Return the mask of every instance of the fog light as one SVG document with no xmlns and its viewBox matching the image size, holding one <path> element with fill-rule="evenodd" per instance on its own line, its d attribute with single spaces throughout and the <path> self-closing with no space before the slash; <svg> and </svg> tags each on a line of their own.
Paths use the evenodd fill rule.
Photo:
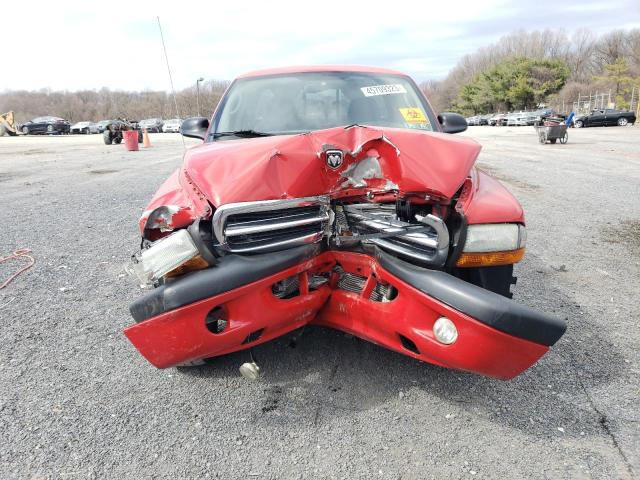
<svg viewBox="0 0 640 480">
<path fill-rule="evenodd" d="M 444 344 L 449 345 L 453 343 L 457 340 L 458 336 L 457 328 L 453 322 L 449 319 L 445 317 L 440 317 L 435 321 L 433 328 L 433 332 L 435 337 L 439 342 Z"/>
</svg>

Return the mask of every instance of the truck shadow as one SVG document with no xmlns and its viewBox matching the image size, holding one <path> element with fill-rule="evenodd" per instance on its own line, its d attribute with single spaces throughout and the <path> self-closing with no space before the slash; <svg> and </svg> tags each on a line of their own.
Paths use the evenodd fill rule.
<svg viewBox="0 0 640 480">
<path fill-rule="evenodd" d="M 620 379 L 625 369 L 624 356 L 605 335 L 606 328 L 559 289 L 561 272 L 545 271 L 537 257 L 529 255 L 525 273 L 514 299 L 566 319 L 568 331 L 541 361 L 516 379 L 507 382 L 442 368 L 421 362 L 340 332 L 320 327 L 309 326 L 293 348 L 291 341 L 298 331 L 254 348 L 254 353 L 264 373 L 260 386 L 263 392 L 259 408 L 252 412 L 255 422 L 269 416 L 269 422 L 286 423 L 295 422 L 321 424 L 327 419 L 377 408 L 391 410 L 398 409 L 396 402 L 407 402 L 409 409 L 427 410 L 424 404 L 436 403 L 461 416 L 471 413 L 485 418 L 491 422 L 538 436 L 557 434 L 559 426 L 570 436 L 601 435 L 608 419 L 595 407 L 590 391 Z M 221 378 L 239 375 L 238 366 L 250 358 L 246 351 L 214 359 L 212 364 L 194 369 L 181 369 L 184 375 L 205 378 Z M 526 292 L 527 284 L 535 281 L 538 290 Z"/>
</svg>

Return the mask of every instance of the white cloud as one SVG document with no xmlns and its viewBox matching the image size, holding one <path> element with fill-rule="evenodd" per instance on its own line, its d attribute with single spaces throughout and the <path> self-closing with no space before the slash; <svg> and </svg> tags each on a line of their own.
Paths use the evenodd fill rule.
<svg viewBox="0 0 640 480">
<path fill-rule="evenodd" d="M 620 27 L 619 19 L 624 17 L 624 27 L 640 27 L 640 10 L 637 0 L 621 0 L 614 6 L 610 1 L 596 0 L 587 5 L 579 0 L 552 1 L 522 2 L 505 0 L 440 2 L 354 2 L 330 0 L 315 4 L 289 0 L 267 2 L 247 1 L 218 5 L 214 2 L 184 2 L 122 3 L 109 11 L 97 3 L 53 7 L 50 2 L 34 3 L 5 2 L 2 9 L 3 37 L 13 39 L 9 47 L 4 45 L 0 89 L 35 89 L 44 88 L 75 90 L 84 88 L 169 89 L 169 83 L 156 18 L 161 17 L 176 89 L 192 85 L 197 77 L 230 79 L 247 70 L 294 64 L 339 63 L 371 64 L 400 69 L 420 80 L 444 75 L 459 58 L 517 28 L 536 29 L 563 27 L 569 30 L 586 27 L 599 31 Z"/>
</svg>

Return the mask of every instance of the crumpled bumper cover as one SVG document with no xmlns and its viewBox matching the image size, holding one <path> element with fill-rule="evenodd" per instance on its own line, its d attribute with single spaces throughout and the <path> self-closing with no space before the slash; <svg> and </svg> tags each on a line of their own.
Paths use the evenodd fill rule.
<svg viewBox="0 0 640 480">
<path fill-rule="evenodd" d="M 566 328 L 564 322 L 442 272 L 416 267 L 378 250 L 375 257 L 361 253 L 321 250 L 317 244 L 269 254 L 249 256 L 231 255 L 222 258 L 215 267 L 189 274 L 173 282 L 148 292 L 130 306 L 131 314 L 138 323 L 125 329 L 126 336 L 147 360 L 157 367 L 164 368 L 245 349 L 270 340 L 310 323 L 336 328 L 377 344 L 429 363 L 503 379 L 513 378 L 534 364 L 563 335 Z M 310 289 L 306 280 L 311 274 L 330 271 L 338 263 L 344 271 L 368 278 L 360 294 L 340 289 L 335 278 L 316 289 Z M 452 345 L 443 345 L 436 340 L 432 331 L 433 324 L 442 315 L 455 322 L 459 338 Z M 297 274 L 301 285 L 299 295 L 286 299 L 277 298 L 272 291 L 272 284 Z M 399 292 L 392 301 L 382 302 L 370 300 L 371 289 L 379 282 L 392 284 Z M 226 327 L 219 333 L 212 332 L 206 325 L 207 314 L 218 307 L 224 312 Z"/>
</svg>

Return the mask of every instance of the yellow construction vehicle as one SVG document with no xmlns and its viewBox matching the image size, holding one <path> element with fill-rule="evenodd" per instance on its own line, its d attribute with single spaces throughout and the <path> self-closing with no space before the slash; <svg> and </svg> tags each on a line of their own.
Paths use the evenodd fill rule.
<svg viewBox="0 0 640 480">
<path fill-rule="evenodd" d="M 14 119 L 14 111 L 9 112 L 4 114 L 0 114 L 0 137 L 4 136 L 6 132 L 10 136 L 22 135 L 22 134 L 16 125 Z"/>
</svg>

